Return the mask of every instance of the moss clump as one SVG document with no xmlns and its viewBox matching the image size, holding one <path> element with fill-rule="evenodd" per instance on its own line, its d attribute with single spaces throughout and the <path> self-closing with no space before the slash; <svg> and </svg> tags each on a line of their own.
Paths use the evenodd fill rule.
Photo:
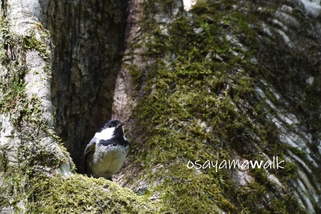
<svg viewBox="0 0 321 214">
<path fill-rule="evenodd" d="M 85 177 L 81 175 L 77 175 L 66 178 L 58 177 L 50 178 L 46 176 L 37 176 L 33 181 L 32 179 L 34 193 L 30 199 L 29 210 L 34 213 L 102 213 L 139 213 L 144 211 L 157 212 L 150 204 L 142 201 L 147 201 L 142 197 L 138 196 L 128 189 L 125 189 L 112 182 L 102 179 L 97 179 Z"/>
<path fill-rule="evenodd" d="M 55 177 L 44 174 L 47 168 L 36 165 L 30 166 L 26 161 L 17 165 L 7 168 L 6 182 L 11 185 L 5 188 L 1 187 L 2 197 L 0 197 L 0 207 L 13 207 L 17 213 L 106 213 L 153 213 L 157 212 L 156 206 L 143 196 L 138 196 L 128 189 L 125 189 L 114 183 L 104 179 L 99 179 L 89 178 L 82 175 L 75 175 L 67 177 L 55 176 Z"/>
</svg>

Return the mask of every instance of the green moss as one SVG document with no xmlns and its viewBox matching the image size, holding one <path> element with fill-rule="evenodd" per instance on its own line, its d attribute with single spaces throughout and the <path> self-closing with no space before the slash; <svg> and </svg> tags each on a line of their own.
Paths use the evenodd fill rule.
<svg viewBox="0 0 321 214">
<path fill-rule="evenodd" d="M 103 179 L 99 179 L 89 178 L 82 175 L 75 175 L 68 177 L 57 176 L 53 177 L 43 174 L 43 169 L 39 165 L 27 166 L 21 163 L 8 169 L 6 180 L 11 184 L 9 188 L 1 189 L 3 194 L 11 195 L 11 197 L 4 198 L 0 197 L 0 207 L 9 206 L 14 207 L 16 213 L 26 212 L 27 213 L 81 213 L 83 212 L 90 213 L 157 213 L 157 206 L 149 201 L 145 196 L 138 196 L 128 189 L 121 187 L 113 182 Z M 20 205 L 22 201 L 23 206 Z"/>
<path fill-rule="evenodd" d="M 50 52 L 46 43 L 49 40 L 47 35 L 42 31 L 40 40 L 36 38 L 35 31 L 32 31 L 29 36 L 19 36 L 14 34 L 9 31 L 8 24 L 6 19 L 2 19 L 1 26 L 2 24 L 1 32 L 3 40 L 1 49 L 2 49 L 0 56 L 1 65 L 6 67 L 7 72 L 3 71 L 1 75 L 2 83 L 0 87 L 0 91 L 1 95 L 0 100 L 0 104 L 1 108 L 0 113 L 7 113 L 15 112 L 11 116 L 12 123 L 18 127 L 23 120 L 29 121 L 30 119 L 35 120 L 35 123 L 43 123 L 37 118 L 42 112 L 41 106 L 39 98 L 35 98 L 27 99 L 26 94 L 26 88 L 25 76 L 29 71 L 26 64 L 26 52 L 30 50 L 36 50 L 40 55 L 49 64 L 51 60 L 48 59 Z"/>
<path fill-rule="evenodd" d="M 34 182 L 33 188 L 34 192 L 33 197 L 30 201 L 34 201 L 30 205 L 30 211 L 36 213 L 42 212 L 47 213 L 80 213 L 84 212 L 89 213 L 140 213 L 150 211 L 156 212 L 155 208 L 151 207 L 151 205 L 142 201 L 147 201 L 142 197 L 138 196 L 128 189 L 125 189 L 112 182 L 102 179 L 95 179 L 77 175 L 66 178 L 58 177 L 51 178 L 38 176 Z"/>
<path fill-rule="evenodd" d="M 274 189 L 273 185 L 267 178 L 267 171 L 263 169 L 251 171 L 251 175 L 255 178 L 254 182 L 247 186 L 239 186 L 234 183 L 231 177 L 232 170 L 201 169 L 197 171 L 187 168 L 188 161 L 225 160 L 233 159 L 234 155 L 231 151 L 235 151 L 240 156 L 247 159 L 265 159 L 260 148 L 268 155 L 279 155 L 281 159 L 286 148 L 283 143 L 279 141 L 275 125 L 265 121 L 264 102 L 255 101 L 253 92 L 256 84 L 253 76 L 258 74 L 257 64 L 250 62 L 256 52 L 257 38 L 256 33 L 248 23 L 255 24 L 258 19 L 254 16 L 246 16 L 241 12 L 224 10 L 234 2 L 223 1 L 225 5 L 209 4 L 200 1 L 192 10 L 199 15 L 192 18 L 184 15 L 177 16 L 168 29 L 168 36 L 162 34 L 157 24 L 148 17 L 142 19 L 146 21 L 141 24 L 144 34 L 143 38 L 155 37 L 153 42 L 148 43 L 148 48 L 143 57 L 146 62 L 151 62 L 146 67 L 146 72 L 136 69 L 130 69 L 138 85 L 143 75 L 148 78 L 145 87 L 136 89 L 144 91 L 144 96 L 133 110 L 133 116 L 136 120 L 134 126 L 136 131 L 135 136 L 141 141 L 134 143 L 135 158 L 130 160 L 138 165 L 143 162 L 145 166 L 141 170 L 151 182 L 159 181 L 154 190 L 162 192 L 161 199 L 166 206 L 164 211 L 181 213 L 218 212 L 222 210 L 233 213 L 259 213 L 264 206 L 268 213 L 293 211 L 300 210 L 299 205 L 289 196 L 277 196 L 281 201 L 267 199 L 266 194 Z M 225 35 L 241 35 L 242 44 L 249 45 L 246 50 L 229 41 Z M 275 172 L 283 183 L 287 181 L 289 174 L 294 175 L 296 169 L 287 164 L 285 174 Z M 150 16 L 152 1 L 144 4 L 146 14 Z M 158 165 L 162 166 L 152 173 L 149 171 Z M 195 33 L 197 28 L 202 28 L 201 33 Z M 158 13 L 155 7 L 151 14 Z M 253 148 L 253 144 L 258 144 L 258 148 Z M 294 208 L 288 208 L 292 202 Z"/>
</svg>

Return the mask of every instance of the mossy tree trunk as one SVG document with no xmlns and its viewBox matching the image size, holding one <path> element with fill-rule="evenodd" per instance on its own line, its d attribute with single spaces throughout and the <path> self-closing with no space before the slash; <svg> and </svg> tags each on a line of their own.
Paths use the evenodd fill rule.
<svg viewBox="0 0 321 214">
<path fill-rule="evenodd" d="M 121 55 L 122 21 L 126 15 L 126 1 L 74 1 L 2 0 L 1 7 L 0 103 L 0 213 L 81 213 L 85 212 L 98 213 L 106 212 L 111 213 L 136 213 L 140 210 L 154 210 L 148 201 L 130 191 L 103 179 L 93 179 L 80 175 L 75 175 L 76 171 L 71 156 L 81 172 L 81 160 L 84 146 L 95 130 L 111 113 L 112 99 L 116 68 Z"/>
<path fill-rule="evenodd" d="M 53 175 L 66 175 L 71 173 L 73 165 L 69 155 L 64 148 L 59 145 L 59 138 L 55 133 L 51 97 L 51 45 L 50 34 L 43 26 L 41 22 L 41 18 L 43 14 L 43 8 L 38 1 L 1 1 L 1 69 L 0 76 L 1 80 L 0 93 L 0 118 L 1 130 L 0 135 L 1 139 L 0 144 L 0 165 L 1 181 L 0 183 L 1 195 L 0 201 L 3 213 L 7 210 L 16 210 L 16 212 L 25 212 L 29 207 L 28 202 L 33 191 L 33 179 L 42 174 Z"/>
<path fill-rule="evenodd" d="M 233 0 L 211 1 L 199 1 L 190 12 L 184 11 L 183 0 L 152 0 L 112 1 L 83 0 L 77 1 L 1 0 L 0 71 L 0 212 L 33 213 L 117 213 L 162 212 L 185 213 L 290 213 L 319 213 L 321 200 L 320 89 L 320 5 L 303 1 L 239 1 Z M 112 116 L 125 122 L 127 136 L 133 145 L 126 165 L 115 178 L 115 182 L 131 189 L 123 188 L 115 183 L 101 179 L 93 179 L 77 173 L 73 166 L 73 161 L 79 172 L 83 172 L 82 163 L 83 149 L 98 127 Z M 257 160 L 266 162 L 275 160 L 276 155 L 283 168 L 275 169 L 271 167 L 242 170 L 224 165 L 216 165 L 228 160 L 243 161 Z"/>
<path fill-rule="evenodd" d="M 182 1 L 162 1 L 153 0 L 137 5 L 139 21 L 134 22 L 129 35 L 128 47 L 116 86 L 114 111 L 116 117 L 130 118 L 130 138 L 134 139 L 133 154 L 119 181 L 138 191 L 156 195 L 161 191 L 159 198 L 168 205 L 165 209 L 180 213 L 215 212 L 240 212 L 261 213 L 263 208 L 268 213 L 286 213 L 290 212 L 309 213 L 319 213 L 321 200 L 320 162 L 321 158 L 320 109 L 320 39 L 320 3 L 277 1 L 199 1 L 189 13 L 182 11 Z M 276 156 L 281 167 L 277 169 L 271 167 L 242 170 L 224 165 L 224 160 L 246 161 L 257 160 L 268 164 L 276 161 Z M 126 176 L 127 173 L 138 174 L 134 179 Z M 223 163 L 220 168 L 215 166 L 216 161 Z M 195 168 L 187 167 L 193 161 Z"/>
</svg>

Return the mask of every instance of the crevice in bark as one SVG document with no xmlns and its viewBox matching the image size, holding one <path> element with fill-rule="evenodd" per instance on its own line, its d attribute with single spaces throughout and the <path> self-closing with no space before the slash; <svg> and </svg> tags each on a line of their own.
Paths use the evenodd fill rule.
<svg viewBox="0 0 321 214">
<path fill-rule="evenodd" d="M 111 112 L 115 82 L 122 57 L 128 2 L 125 0 L 117 1 L 111 0 L 107 1 L 81 0 L 77 2 L 63 1 L 50 1 L 48 8 L 48 15 L 47 28 L 50 30 L 52 39 L 55 46 L 52 62 L 52 98 L 55 114 L 55 122 L 58 135 L 61 137 L 75 164 L 79 172 L 84 173 L 83 162 L 83 152 L 84 148 L 94 134 L 98 127 L 111 118 Z"/>
</svg>

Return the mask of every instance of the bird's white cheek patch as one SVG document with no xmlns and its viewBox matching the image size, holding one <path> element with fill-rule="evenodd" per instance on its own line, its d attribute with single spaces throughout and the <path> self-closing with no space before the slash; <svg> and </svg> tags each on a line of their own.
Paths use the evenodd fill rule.
<svg viewBox="0 0 321 214">
<path fill-rule="evenodd" d="M 95 134 L 95 137 L 101 140 L 107 140 L 112 138 L 114 133 L 115 128 L 113 127 L 111 128 L 107 128 L 98 133 Z"/>
<path fill-rule="evenodd" d="M 123 136 L 124 140 L 128 141 L 127 140 L 127 137 L 126 139 L 124 129 L 122 126 Z"/>
</svg>

